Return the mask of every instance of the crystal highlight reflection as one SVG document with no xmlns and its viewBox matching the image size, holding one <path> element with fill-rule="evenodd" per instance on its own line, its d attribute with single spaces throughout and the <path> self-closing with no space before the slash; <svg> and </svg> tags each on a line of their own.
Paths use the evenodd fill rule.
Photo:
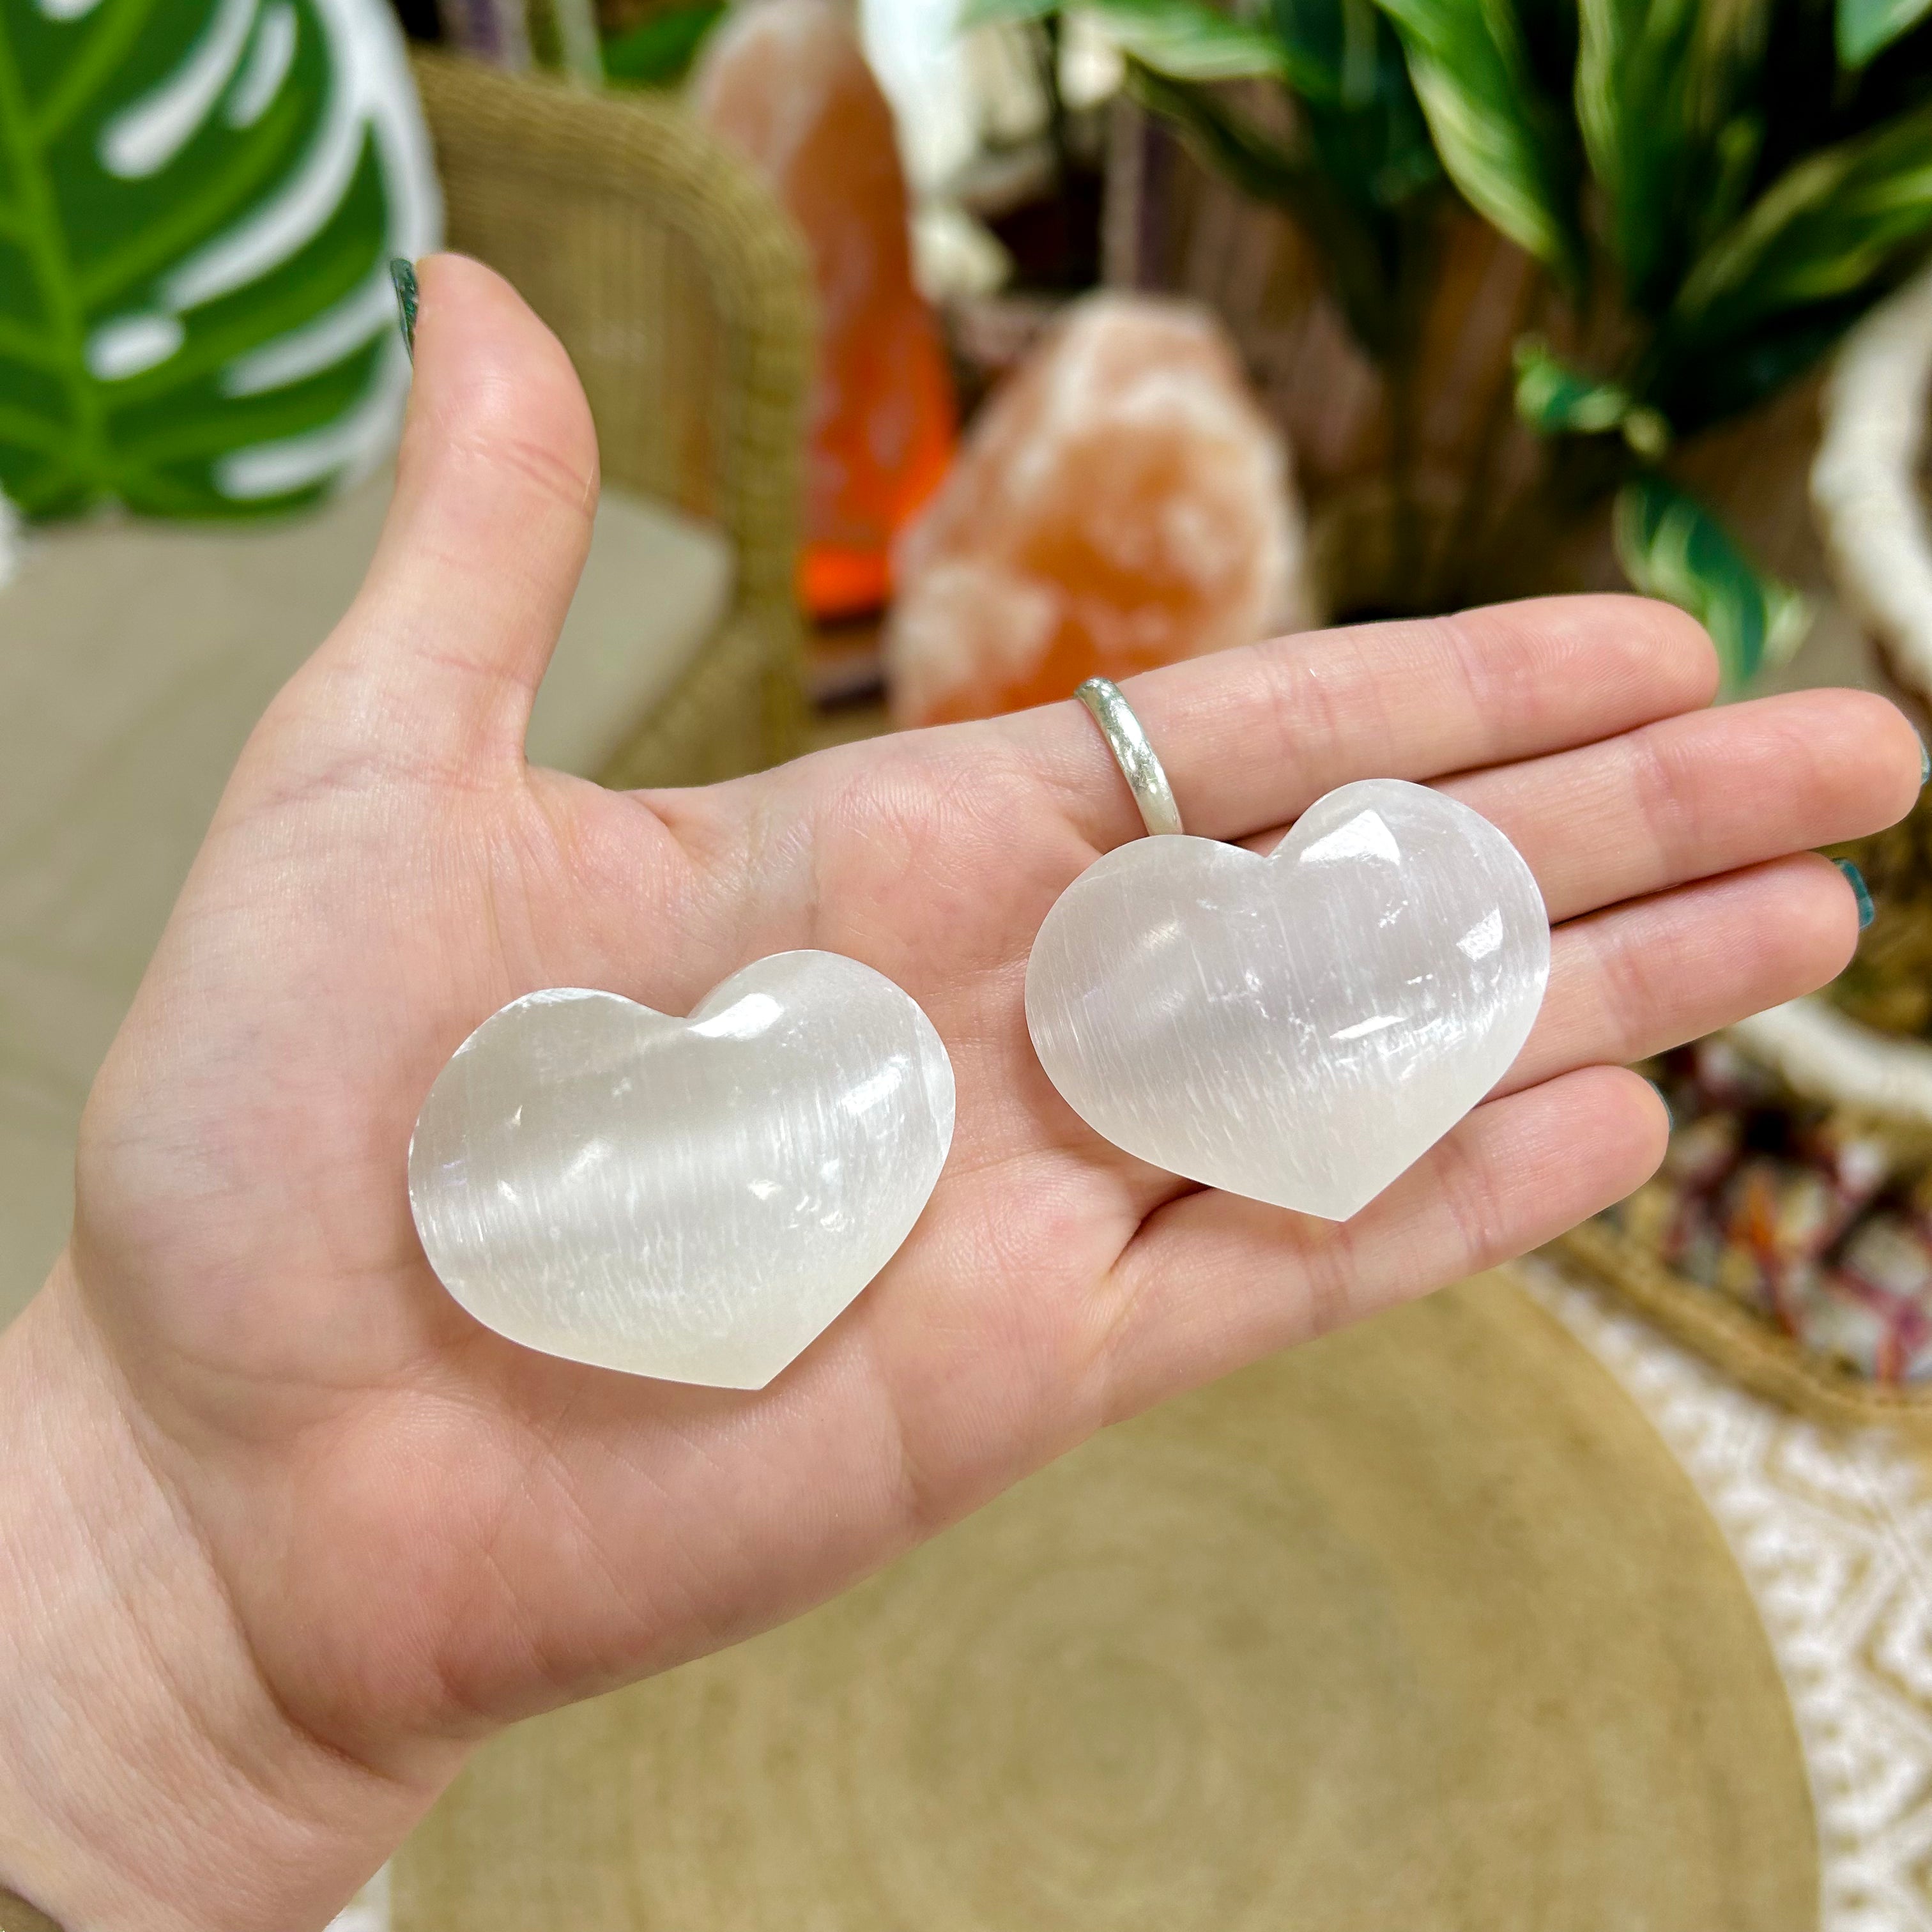
<svg viewBox="0 0 1932 1932">
<path fill-rule="evenodd" d="M 1077 879 L 1050 910 L 1033 948 L 1026 985 L 1028 1028 L 1046 1072 L 1081 1118 L 1118 1147 L 1188 1179 L 1331 1220 L 1348 1219 L 1411 1166 L 1480 1100 L 1513 1063 L 1539 1011 L 1549 970 L 1546 913 L 1529 868 L 1503 834 L 1472 810 L 1425 788 L 1390 779 L 1345 786 L 1316 802 L 1270 856 L 1184 836 L 1136 841 L 1105 856 Z"/>
<path fill-rule="evenodd" d="M 410 1190 L 416 1224 L 431 1265 L 456 1300 L 500 1334 L 550 1354 L 661 1378 L 748 1389 L 766 1384 L 843 1310 L 904 1243 L 938 1180 L 953 1131 L 955 1084 L 944 1044 L 915 1001 L 879 973 L 839 955 L 802 950 L 761 959 L 722 984 L 686 1019 L 673 1018 L 606 992 L 549 988 L 513 1002 L 482 1024 L 450 1060 L 424 1102 L 410 1151 Z"/>
</svg>

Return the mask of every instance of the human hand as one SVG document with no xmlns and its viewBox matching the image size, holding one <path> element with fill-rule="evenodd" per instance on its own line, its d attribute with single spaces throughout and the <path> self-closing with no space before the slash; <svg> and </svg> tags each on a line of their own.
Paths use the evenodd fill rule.
<svg viewBox="0 0 1932 1932">
<path fill-rule="evenodd" d="M 1322 792 L 1370 775 L 1435 782 L 1498 824 L 1534 868 L 1556 926 L 1550 993 L 1528 1046 L 1497 1094 L 1354 1221 L 1337 1226 L 1191 1187 L 1098 1141 L 1047 1083 L 1028 1042 L 1022 995 L 1030 941 L 1058 893 L 1139 821 L 1100 736 L 1077 706 L 872 742 L 706 790 L 621 796 L 523 763 L 523 727 L 586 550 L 596 482 L 592 426 L 566 358 L 506 286 L 474 264 L 441 258 L 424 268 L 416 381 L 391 518 L 364 592 L 251 738 L 86 1115 L 73 1243 L 44 1293 L 0 1342 L 0 1875 L 70 1925 L 248 1932 L 322 1924 L 494 1726 L 727 1644 L 829 1595 L 1106 1424 L 1222 1372 L 1522 1251 L 1634 1189 L 1661 1155 L 1663 1109 L 1623 1063 L 1819 985 L 1849 958 L 1857 916 L 1844 880 L 1805 848 L 1879 829 L 1916 796 L 1921 749 L 1903 718 L 1874 697 L 1820 692 L 1706 712 L 1716 671 L 1702 632 L 1674 610 L 1628 599 L 1575 599 L 1291 639 L 1154 673 L 1128 687 L 1195 832 L 1264 844 Z M 678 1013 L 751 958 L 806 946 L 863 959 L 920 1001 L 953 1058 L 958 1122 L 947 1169 L 911 1239 L 848 1312 L 769 1390 L 748 1396 L 629 1378 L 526 1352 L 478 1326 L 438 1286 L 410 1222 L 404 1156 L 416 1111 L 448 1054 L 488 1013 L 536 987 L 594 986 Z"/>
</svg>

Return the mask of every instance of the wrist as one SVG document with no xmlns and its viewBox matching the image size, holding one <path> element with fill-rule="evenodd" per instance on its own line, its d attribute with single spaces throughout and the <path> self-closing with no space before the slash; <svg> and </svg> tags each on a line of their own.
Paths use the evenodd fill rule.
<svg viewBox="0 0 1932 1932">
<path fill-rule="evenodd" d="M 158 1470 L 112 1358 L 80 1296 L 64 1257 L 40 1295 L 0 1340 L 0 1880 L 73 1932 L 255 1932 L 322 1925 L 404 1834 L 434 1793 L 353 1762 L 300 1729 L 262 1676 L 188 1510 Z"/>
</svg>

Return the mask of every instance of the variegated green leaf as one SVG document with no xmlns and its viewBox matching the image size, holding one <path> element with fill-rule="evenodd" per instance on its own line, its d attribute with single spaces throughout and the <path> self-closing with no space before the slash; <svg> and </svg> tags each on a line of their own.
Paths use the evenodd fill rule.
<svg viewBox="0 0 1932 1932">
<path fill-rule="evenodd" d="M 1573 280 L 1581 278 L 1583 252 L 1576 222 L 1574 173 L 1564 158 L 1561 135 L 1538 101 L 1529 77 L 1520 32 L 1507 0 L 1379 0 L 1401 35 L 1412 78 L 1444 166 L 1466 198 L 1497 227 L 1536 257 Z"/>
<path fill-rule="evenodd" d="M 1400 39 L 1375 0 L 1273 0 L 1274 31 L 1289 54 L 1288 78 L 1303 103 L 1310 143 L 1340 194 L 1368 210 L 1394 209 L 1440 178 L 1442 170 L 1411 82 Z"/>
<path fill-rule="evenodd" d="M 956 17 L 958 30 L 967 32 L 982 26 L 1045 19 L 1063 11 L 1062 0 L 962 0 Z"/>
<path fill-rule="evenodd" d="M 1291 53 L 1305 92 L 1331 104 L 1365 106 L 1384 91 L 1383 65 L 1389 53 L 1400 69 L 1402 55 L 1375 0 L 1274 0 L 1272 16 L 1275 34 Z"/>
<path fill-rule="evenodd" d="M 104 499 L 160 515 L 241 516 L 308 501 L 378 453 L 393 428 L 405 374 L 386 262 L 434 246 L 438 222 L 434 183 L 396 28 L 377 0 L 0 0 L 0 487 L 32 515 L 76 512 Z"/>
<path fill-rule="evenodd" d="M 1575 91 L 1576 116 L 1592 172 L 1604 196 L 1610 239 L 1634 304 L 1654 316 L 1666 308 L 1702 227 L 1722 226 L 1735 216 L 1748 172 L 1736 164 L 1750 158 L 1738 145 L 1752 142 L 1754 123 L 1738 110 L 1762 50 L 1766 14 L 1765 0 L 1580 0 L 1580 37 Z"/>
<path fill-rule="evenodd" d="M 1848 70 L 1862 68 L 1891 44 L 1916 26 L 1932 8 L 1932 0 L 1838 0 L 1835 12 L 1836 44 L 1840 62 Z"/>
<path fill-rule="evenodd" d="M 1648 472 L 1628 482 L 1616 498 L 1614 524 L 1619 561 L 1634 588 L 1678 605 L 1703 623 L 1717 649 L 1727 691 L 1736 692 L 1760 671 L 1785 661 L 1802 642 L 1812 622 L 1812 608 L 1800 592 L 1760 572 L 1706 506 L 1659 475 Z"/>
<path fill-rule="evenodd" d="M 1592 378 L 1568 364 L 1533 338 L 1518 344 L 1515 358 L 1516 375 L 1515 401 L 1519 416 L 1528 426 L 1542 434 L 1598 434 L 1616 428 L 1633 406 L 1628 392 L 1615 382 Z"/>
<path fill-rule="evenodd" d="M 1883 275 L 1932 234 L 1932 105 L 1898 117 L 1868 135 L 1814 154 L 1791 168 L 1704 252 L 1688 277 L 1669 321 L 1667 340 L 1672 352 L 1735 344 L 1759 326 L 1787 323 L 1793 311 L 1869 294 Z"/>
<path fill-rule="evenodd" d="M 1539 340 L 1528 338 L 1516 346 L 1515 402 L 1519 416 L 1529 428 L 1543 435 L 1621 434 L 1633 449 L 1648 458 L 1660 455 L 1671 441 L 1668 425 L 1658 412 L 1637 403 L 1624 387 L 1611 381 L 1591 377 L 1563 362 Z"/>
<path fill-rule="evenodd" d="M 1209 80 L 1263 76 L 1286 77 L 1289 63 L 1286 49 L 1272 33 L 1230 15 L 1202 0 L 1086 0 L 1083 10 L 1094 17 L 1122 50 L 1156 72 L 1180 80 Z M 969 28 L 998 22 L 1038 19 L 1067 10 L 1058 0 L 968 0 L 959 16 L 962 26 Z"/>
</svg>

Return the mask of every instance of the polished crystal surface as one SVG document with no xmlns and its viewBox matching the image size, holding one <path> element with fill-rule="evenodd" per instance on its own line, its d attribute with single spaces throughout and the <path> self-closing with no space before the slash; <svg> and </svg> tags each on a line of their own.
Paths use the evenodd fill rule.
<svg viewBox="0 0 1932 1932">
<path fill-rule="evenodd" d="M 866 1286 L 905 1240 L 938 1181 L 953 1130 L 955 1085 L 944 1046 L 916 1002 L 871 968 L 829 952 L 800 950 L 762 958 L 720 985 L 686 1019 L 671 1018 L 606 992 L 553 988 L 513 1001 L 477 1028 L 440 1073 L 422 1109 L 409 1156 L 411 1204 L 428 1259 L 452 1295 L 481 1322 L 516 1342 L 559 1356 L 657 1378 L 736 1388 L 762 1388 L 802 1352 Z"/>
<path fill-rule="evenodd" d="M 1374 779 L 1346 786 L 1318 800 L 1270 856 L 1185 836 L 1144 838 L 1110 852 L 1079 877 L 1048 912 L 1031 953 L 1026 992 L 1029 1031 L 1048 1076 L 1083 1120 L 1123 1149 L 1194 1181 L 1330 1219 L 1347 1219 L 1382 1191 L 1467 1113 L 1510 1066 L 1536 1018 L 1548 975 L 1550 936 L 1544 906 L 1528 867 L 1502 833 L 1469 808 L 1424 787 Z"/>
</svg>

